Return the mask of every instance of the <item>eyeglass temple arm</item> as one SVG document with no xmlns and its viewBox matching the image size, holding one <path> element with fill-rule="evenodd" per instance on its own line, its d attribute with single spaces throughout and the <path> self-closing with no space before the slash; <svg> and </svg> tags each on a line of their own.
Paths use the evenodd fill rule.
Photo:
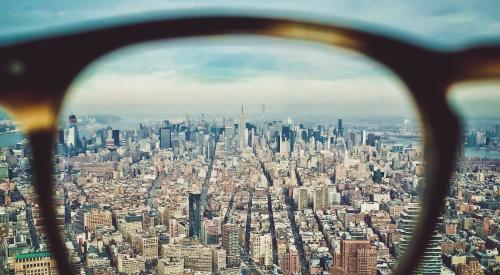
<svg viewBox="0 0 500 275">
<path fill-rule="evenodd" d="M 465 81 L 496 79 L 496 80 L 500 79 L 500 45 L 491 45 L 476 47 L 455 52 L 449 54 L 449 58 L 451 75 L 450 82 L 453 83 Z"/>
</svg>

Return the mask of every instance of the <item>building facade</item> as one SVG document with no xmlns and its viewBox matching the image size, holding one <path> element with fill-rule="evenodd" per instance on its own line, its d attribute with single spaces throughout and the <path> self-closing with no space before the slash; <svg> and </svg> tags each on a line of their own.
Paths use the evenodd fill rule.
<svg viewBox="0 0 500 275">
<path fill-rule="evenodd" d="M 15 260 L 14 269 L 15 275 L 35 274 L 40 275 L 57 275 L 58 273 L 55 259 L 52 256 L 50 252 L 44 251 L 46 252 L 37 252 L 25 254 L 19 254 L 15 256 Z"/>
<path fill-rule="evenodd" d="M 223 247 L 226 251 L 227 257 L 226 263 L 228 267 L 235 267 L 240 265 L 241 259 L 240 261 L 239 226 L 236 224 L 224 224 L 222 227 L 222 243 Z"/>
<path fill-rule="evenodd" d="M 414 274 L 440 274 L 442 267 L 441 248 L 440 244 L 442 240 L 441 234 L 435 229 L 427 246 L 423 256 L 422 260 Z M 406 250 L 410 243 L 412 235 L 417 223 L 420 211 L 419 203 L 409 203 L 401 214 L 400 223 L 401 228 L 400 230 L 402 237 L 396 248 L 396 254 L 398 259 L 400 259 Z M 435 228 L 441 227 L 439 221 Z"/>
</svg>

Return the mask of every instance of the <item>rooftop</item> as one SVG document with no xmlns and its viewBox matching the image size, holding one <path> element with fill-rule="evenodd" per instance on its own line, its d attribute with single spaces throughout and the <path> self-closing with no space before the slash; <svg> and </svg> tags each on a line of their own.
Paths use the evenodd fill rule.
<svg viewBox="0 0 500 275">
<path fill-rule="evenodd" d="M 52 256 L 50 252 L 48 251 L 44 251 L 42 252 L 36 252 L 24 254 L 18 254 L 15 256 L 16 260 L 21 259 L 28 259 L 40 257 L 50 257 Z"/>
</svg>

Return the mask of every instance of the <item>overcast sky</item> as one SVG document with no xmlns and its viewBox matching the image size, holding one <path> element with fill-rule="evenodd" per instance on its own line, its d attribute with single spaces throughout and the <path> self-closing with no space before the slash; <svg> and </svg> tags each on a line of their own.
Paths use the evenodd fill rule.
<svg viewBox="0 0 500 275">
<path fill-rule="evenodd" d="M 248 113 L 261 113 L 261 104 L 266 104 L 266 112 L 286 116 L 318 115 L 329 114 L 336 116 L 412 116 L 413 107 L 402 84 L 385 69 L 361 57 L 321 47 L 253 37 L 188 41 L 134 47 L 114 54 L 99 61 L 85 71 L 74 84 L 66 101 L 66 112 L 112 113 L 127 115 L 205 113 L 236 114 L 243 103 Z M 5 1 L 0 2 L 0 38 L 38 35 L 73 25 L 116 16 L 140 14 L 144 12 L 193 8 L 229 8 L 254 9 L 256 13 L 313 14 L 312 18 L 336 18 L 377 25 L 377 30 L 392 33 L 407 33 L 410 38 L 429 45 L 444 47 L 457 47 L 500 35 L 500 1 L 475 0 L 419 1 L 199 1 L 78 1 Z M 500 92 L 497 85 L 485 88 L 473 87 L 474 93 L 453 94 L 453 99 L 469 102 L 465 111 L 473 115 L 499 116 Z"/>
</svg>

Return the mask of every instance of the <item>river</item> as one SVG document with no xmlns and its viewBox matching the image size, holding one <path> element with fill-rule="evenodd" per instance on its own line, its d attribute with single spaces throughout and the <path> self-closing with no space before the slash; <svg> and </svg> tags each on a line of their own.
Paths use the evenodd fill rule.
<svg viewBox="0 0 500 275">
<path fill-rule="evenodd" d="M 7 147 L 12 146 L 21 141 L 26 136 L 21 132 L 12 132 L 10 133 L 1 134 L 0 137 L 0 147 Z"/>
</svg>

